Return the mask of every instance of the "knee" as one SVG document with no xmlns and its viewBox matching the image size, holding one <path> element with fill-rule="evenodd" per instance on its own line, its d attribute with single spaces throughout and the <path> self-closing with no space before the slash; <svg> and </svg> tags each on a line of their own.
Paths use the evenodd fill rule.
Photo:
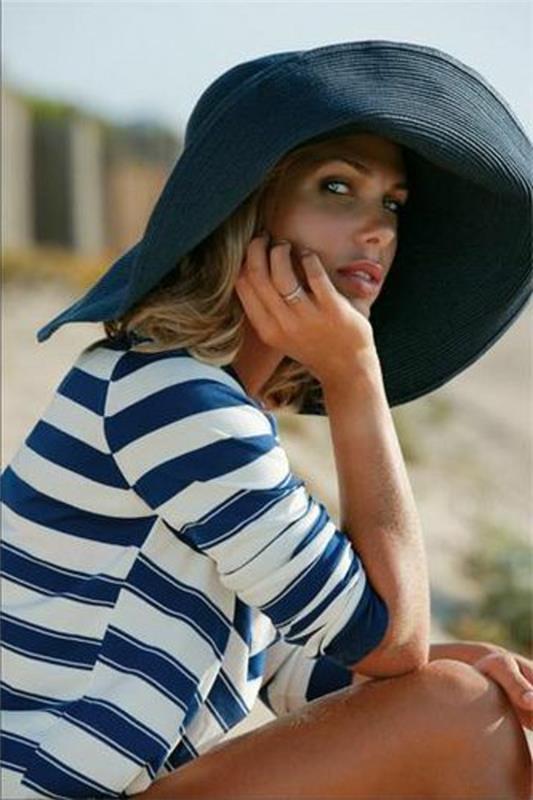
<svg viewBox="0 0 533 800">
<path fill-rule="evenodd" d="M 450 659 L 442 659 L 431 662 L 420 670 L 418 677 L 431 707 L 436 715 L 435 721 L 454 758 L 464 759 L 487 780 L 487 785 L 502 792 L 501 796 L 512 798 L 528 798 L 531 787 L 531 759 L 525 734 L 504 691 L 493 681 L 468 664 Z"/>
</svg>

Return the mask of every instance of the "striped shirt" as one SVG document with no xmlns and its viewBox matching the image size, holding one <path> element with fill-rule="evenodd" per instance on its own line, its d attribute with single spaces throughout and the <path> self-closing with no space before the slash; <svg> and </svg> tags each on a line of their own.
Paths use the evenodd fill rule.
<svg viewBox="0 0 533 800">
<path fill-rule="evenodd" d="M 58 387 L 44 413 L 2 476 L 3 516 L 3 631 L 2 680 L 4 797 L 119 797 L 144 791 L 154 781 L 208 750 L 250 712 L 258 696 L 278 715 L 294 711 L 312 699 L 347 685 L 352 677 L 348 667 L 379 645 L 388 622 L 387 608 L 371 586 L 352 544 L 291 469 L 279 438 L 276 418 L 249 396 L 233 368 L 206 365 L 182 348 L 151 354 L 139 348 L 103 340 L 83 351 Z"/>
</svg>

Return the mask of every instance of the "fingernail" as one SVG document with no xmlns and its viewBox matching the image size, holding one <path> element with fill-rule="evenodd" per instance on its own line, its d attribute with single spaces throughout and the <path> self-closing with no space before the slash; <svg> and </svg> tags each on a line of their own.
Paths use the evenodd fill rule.
<svg viewBox="0 0 533 800">
<path fill-rule="evenodd" d="M 522 695 L 523 700 L 529 705 L 533 705 L 533 691 L 529 690 Z"/>
<path fill-rule="evenodd" d="M 307 257 L 313 255 L 313 251 L 308 249 L 303 249 L 305 250 L 301 251 L 301 257 Z"/>
<path fill-rule="evenodd" d="M 289 244 L 291 243 L 287 240 L 283 239 L 279 239 L 277 240 L 273 240 L 272 242 L 272 246 L 275 246 Z"/>
</svg>

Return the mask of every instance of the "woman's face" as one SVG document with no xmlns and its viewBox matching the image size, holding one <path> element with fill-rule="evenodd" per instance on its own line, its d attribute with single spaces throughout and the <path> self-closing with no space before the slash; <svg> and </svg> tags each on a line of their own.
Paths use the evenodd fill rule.
<svg viewBox="0 0 533 800">
<path fill-rule="evenodd" d="M 331 156 L 328 148 L 324 160 L 307 167 L 293 178 L 285 178 L 280 197 L 271 213 L 266 212 L 265 227 L 274 239 L 288 239 L 293 245 L 292 252 L 310 248 L 318 254 L 334 286 L 368 319 L 371 306 L 379 295 L 396 253 L 398 237 L 398 207 L 407 201 L 406 173 L 401 148 L 394 143 L 377 135 L 362 133 L 331 140 Z M 381 275 L 378 283 L 370 284 L 338 270 L 361 258 L 375 262 L 382 268 L 375 273 Z M 299 279 L 305 282 L 301 266 L 293 255 L 293 265 Z M 352 160 L 354 164 L 346 163 L 346 158 Z M 353 264 L 352 273 L 358 266 Z"/>
</svg>

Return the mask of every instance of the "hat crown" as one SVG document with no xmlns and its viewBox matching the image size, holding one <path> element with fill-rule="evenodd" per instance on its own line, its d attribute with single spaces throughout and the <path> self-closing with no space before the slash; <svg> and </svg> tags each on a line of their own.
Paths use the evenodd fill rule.
<svg viewBox="0 0 533 800">
<path fill-rule="evenodd" d="M 266 55 L 233 66 L 208 85 L 197 101 L 190 116 L 185 129 L 184 144 L 186 149 L 198 136 L 211 117 L 219 113 L 220 107 L 236 91 L 272 67 L 276 67 L 281 63 L 299 53 L 299 51 L 293 51 Z"/>
</svg>

